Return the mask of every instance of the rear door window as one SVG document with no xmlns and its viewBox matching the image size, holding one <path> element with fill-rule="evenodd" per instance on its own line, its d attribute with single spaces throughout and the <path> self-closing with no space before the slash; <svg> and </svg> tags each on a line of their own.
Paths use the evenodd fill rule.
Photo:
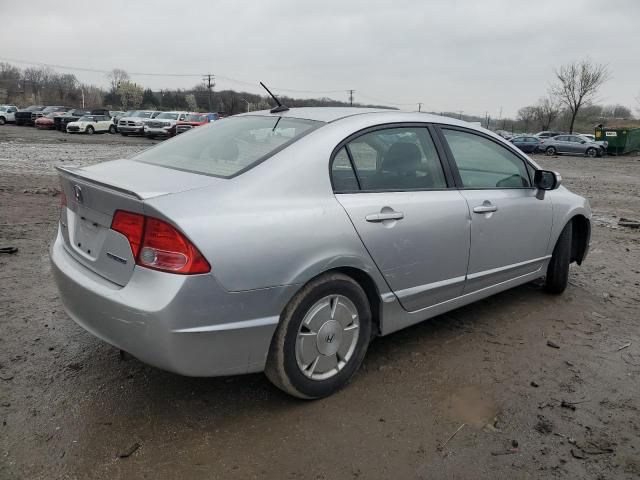
<svg viewBox="0 0 640 480">
<path fill-rule="evenodd" d="M 520 188 L 530 188 L 531 184 L 524 160 L 506 148 L 491 140 L 479 135 L 463 131 L 443 128 L 442 131 L 455 160 L 464 188 L 473 189 Z"/>
<path fill-rule="evenodd" d="M 347 146 L 348 151 L 351 155 L 361 189 L 367 191 L 402 191 L 409 190 L 442 189 L 447 187 L 443 169 L 432 139 L 427 128 L 423 127 L 403 127 L 378 130 L 364 134 L 352 141 Z"/>
<path fill-rule="evenodd" d="M 331 172 L 333 184 L 333 188 L 336 193 L 341 193 L 355 191 L 359 190 L 359 185 L 348 155 L 345 147 L 342 147 L 336 155 L 332 164 L 332 168 Z"/>
</svg>

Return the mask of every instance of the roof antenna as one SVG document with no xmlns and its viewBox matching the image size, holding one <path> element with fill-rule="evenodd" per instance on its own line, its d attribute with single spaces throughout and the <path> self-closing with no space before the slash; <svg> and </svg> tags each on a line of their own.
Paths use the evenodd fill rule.
<svg viewBox="0 0 640 480">
<path fill-rule="evenodd" d="M 260 81 L 260 84 L 268 93 L 274 100 L 276 102 L 277 106 L 271 109 L 269 113 L 277 113 L 287 111 L 289 110 L 289 108 L 281 104 L 281 103 L 275 95 L 268 89 L 264 83 Z"/>
</svg>

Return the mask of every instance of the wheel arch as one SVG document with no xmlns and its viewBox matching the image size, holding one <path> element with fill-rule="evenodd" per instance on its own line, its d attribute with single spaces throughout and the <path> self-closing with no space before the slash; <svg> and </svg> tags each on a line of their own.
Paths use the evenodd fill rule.
<svg viewBox="0 0 640 480">
<path fill-rule="evenodd" d="M 579 265 L 581 265 L 588 251 L 591 232 L 591 225 L 589 220 L 582 214 L 577 214 L 570 219 L 567 224 L 571 223 L 572 227 L 572 240 L 570 261 L 575 262 Z"/>
<path fill-rule="evenodd" d="M 284 308 L 311 282 L 324 275 L 334 273 L 340 273 L 349 277 L 358 283 L 360 287 L 364 290 L 370 305 L 372 318 L 372 336 L 379 336 L 382 330 L 381 326 L 382 324 L 382 301 L 379 287 L 371 274 L 363 269 L 358 267 L 345 265 L 333 266 L 316 274 L 299 286 L 286 303 Z"/>
</svg>

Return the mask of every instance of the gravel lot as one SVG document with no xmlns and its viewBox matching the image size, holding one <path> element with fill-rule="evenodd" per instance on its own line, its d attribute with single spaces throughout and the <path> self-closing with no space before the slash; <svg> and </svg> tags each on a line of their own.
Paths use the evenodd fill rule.
<svg viewBox="0 0 640 480">
<path fill-rule="evenodd" d="M 59 203 L 54 165 L 87 164 L 131 155 L 155 142 L 116 135 L 72 136 L 25 127 L 0 126 L 0 246 L 17 246 L 19 253 L 0 257 L 0 479 L 261 478 L 289 479 L 400 478 L 546 479 L 551 478 L 639 478 L 640 468 L 640 230 L 617 226 L 620 217 L 640 218 L 640 156 L 595 158 L 570 157 L 536 158 L 543 166 L 560 171 L 567 186 L 590 199 L 595 215 L 591 251 L 583 267 L 572 267 L 571 285 L 562 297 L 547 296 L 537 283 L 522 286 L 373 342 L 361 371 L 346 389 L 323 401 L 303 402 L 292 399 L 271 386 L 263 375 L 207 379 L 185 378 L 151 368 L 134 359 L 120 360 L 118 351 L 76 326 L 64 313 L 50 274 L 47 247 L 57 227 Z"/>
</svg>

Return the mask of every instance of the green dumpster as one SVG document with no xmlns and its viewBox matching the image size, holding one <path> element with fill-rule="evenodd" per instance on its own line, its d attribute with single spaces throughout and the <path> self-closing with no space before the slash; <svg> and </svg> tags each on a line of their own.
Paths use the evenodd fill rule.
<svg viewBox="0 0 640 480">
<path fill-rule="evenodd" d="M 604 141 L 608 142 L 607 153 L 609 154 L 618 155 L 636 151 L 640 151 L 640 128 L 622 128 L 604 127 L 595 129 L 595 135 L 596 141 Z"/>
</svg>

